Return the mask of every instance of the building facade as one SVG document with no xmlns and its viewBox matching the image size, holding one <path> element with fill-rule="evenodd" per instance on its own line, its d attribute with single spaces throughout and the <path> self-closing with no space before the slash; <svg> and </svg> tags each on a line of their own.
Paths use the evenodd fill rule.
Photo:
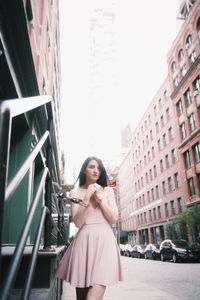
<svg viewBox="0 0 200 300">
<path fill-rule="evenodd" d="M 62 282 L 55 277 L 55 272 L 64 248 L 65 241 L 62 236 L 64 228 L 64 217 L 62 204 L 55 195 L 55 184 L 61 185 L 60 166 L 61 156 L 59 142 L 60 120 L 60 79 L 59 24 L 59 9 L 57 0 L 32 1 L 28 0 L 2 0 L 0 4 L 1 15 L 0 42 L 0 64 L 1 68 L 0 77 L 0 172 L 1 176 L 0 185 L 0 285 L 0 298 L 5 300 L 11 297 L 27 299 L 40 298 L 40 292 L 47 299 L 61 300 L 62 288 Z M 56 225 L 55 222 L 54 215 L 56 215 Z"/>
<path fill-rule="evenodd" d="M 200 40 L 199 36 L 200 16 L 200 5 L 199 1 L 193 1 L 188 4 L 188 1 L 183 1 L 181 8 L 181 15 L 184 21 L 180 30 L 168 54 L 168 59 L 169 70 L 166 79 L 151 102 L 138 125 L 132 133 L 131 144 L 131 148 L 128 155 L 129 160 L 123 160 L 119 169 L 119 179 L 121 203 L 122 208 L 128 201 L 128 196 L 130 193 L 131 208 L 125 212 L 121 220 L 123 229 L 128 231 L 129 237 L 129 243 L 133 242 L 132 235 L 133 231 L 135 235 L 135 242 L 143 244 L 150 243 L 159 243 L 169 236 L 168 225 L 179 217 L 181 213 L 187 210 L 191 205 L 198 204 L 200 199 L 199 164 L 200 160 L 199 135 L 200 125 L 199 121 L 200 117 L 199 112 L 199 81 L 200 75 L 199 54 Z M 127 177 L 133 181 L 129 183 L 130 189 L 124 199 L 124 190 L 127 184 L 124 181 L 124 169 Z M 188 236 L 189 240 L 195 242 L 195 237 Z"/>
</svg>

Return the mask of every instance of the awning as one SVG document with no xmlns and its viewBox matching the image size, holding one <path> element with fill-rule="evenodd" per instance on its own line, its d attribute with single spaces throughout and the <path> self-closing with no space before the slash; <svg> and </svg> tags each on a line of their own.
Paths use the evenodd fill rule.
<svg viewBox="0 0 200 300">
<path fill-rule="evenodd" d="M 128 237 L 128 232 L 126 231 L 120 231 L 120 237 L 124 238 L 122 237 Z"/>
</svg>

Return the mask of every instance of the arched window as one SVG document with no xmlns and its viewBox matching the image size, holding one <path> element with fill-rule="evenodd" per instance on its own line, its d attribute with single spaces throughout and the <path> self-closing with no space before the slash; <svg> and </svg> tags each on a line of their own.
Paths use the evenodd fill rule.
<svg viewBox="0 0 200 300">
<path fill-rule="evenodd" d="M 174 73 L 176 70 L 176 65 L 175 61 L 173 61 L 171 67 L 171 71 Z"/>
<path fill-rule="evenodd" d="M 186 40 L 186 47 L 187 49 L 191 46 L 193 42 L 192 35 L 191 34 L 189 35 L 188 36 Z"/>
<path fill-rule="evenodd" d="M 197 27 L 197 31 L 200 35 L 200 17 L 197 22 L 196 29 Z"/>
<path fill-rule="evenodd" d="M 184 55 L 183 49 L 180 49 L 179 53 L 178 54 L 178 58 L 179 62 L 183 59 Z"/>
</svg>

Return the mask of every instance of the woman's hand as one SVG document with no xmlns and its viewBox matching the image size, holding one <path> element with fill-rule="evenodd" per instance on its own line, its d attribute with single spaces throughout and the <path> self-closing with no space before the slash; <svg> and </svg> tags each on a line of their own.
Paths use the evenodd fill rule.
<svg viewBox="0 0 200 300">
<path fill-rule="evenodd" d="M 94 184 L 90 184 L 87 189 L 86 194 L 86 198 L 88 198 L 90 200 L 91 197 L 96 194 L 103 190 L 103 189 L 99 184 L 95 183 Z"/>
</svg>

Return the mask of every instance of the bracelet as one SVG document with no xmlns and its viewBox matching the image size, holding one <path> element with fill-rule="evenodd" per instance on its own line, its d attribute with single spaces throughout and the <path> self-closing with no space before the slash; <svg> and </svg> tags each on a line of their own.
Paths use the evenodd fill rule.
<svg viewBox="0 0 200 300">
<path fill-rule="evenodd" d="M 97 198 L 94 200 L 98 203 L 101 203 L 102 201 L 102 199 L 98 198 Z"/>
</svg>

